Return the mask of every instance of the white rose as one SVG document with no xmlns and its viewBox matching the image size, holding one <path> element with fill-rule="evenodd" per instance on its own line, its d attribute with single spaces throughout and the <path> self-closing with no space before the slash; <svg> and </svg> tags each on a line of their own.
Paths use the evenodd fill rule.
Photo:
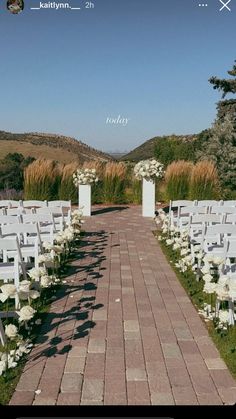
<svg viewBox="0 0 236 419">
<path fill-rule="evenodd" d="M 44 276 L 42 276 L 40 282 L 41 287 L 44 288 L 48 288 L 52 283 L 52 281 L 50 277 L 46 275 Z"/>
<path fill-rule="evenodd" d="M 216 285 L 215 283 L 207 282 L 206 282 L 204 286 L 203 291 L 208 294 L 213 294 L 216 290 Z"/>
<path fill-rule="evenodd" d="M 224 310 L 219 310 L 219 318 L 220 322 L 224 323 L 228 323 L 229 319 L 229 315 L 228 311 Z"/>
<path fill-rule="evenodd" d="M 9 324 L 5 326 L 5 332 L 6 336 L 10 339 L 12 339 L 16 338 L 17 334 L 18 334 L 18 330 L 16 326 L 12 324 Z"/>
<path fill-rule="evenodd" d="M 213 278 L 214 277 L 210 274 L 206 274 L 203 276 L 203 280 L 206 282 L 210 282 Z"/>
<path fill-rule="evenodd" d="M 1 302 L 5 302 L 8 298 L 14 298 L 16 294 L 17 291 L 15 285 L 11 284 L 5 284 L 0 287 L 0 288 L 2 292 L 0 295 L 0 300 Z"/>
<path fill-rule="evenodd" d="M 23 321 L 27 321 L 32 319 L 36 311 L 30 306 L 25 306 L 21 308 L 19 312 L 19 322 Z"/>
</svg>

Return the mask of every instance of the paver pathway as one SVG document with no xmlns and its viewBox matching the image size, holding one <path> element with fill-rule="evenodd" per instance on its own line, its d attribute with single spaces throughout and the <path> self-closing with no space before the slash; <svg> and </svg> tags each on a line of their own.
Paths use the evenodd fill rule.
<svg viewBox="0 0 236 419">
<path fill-rule="evenodd" d="M 232 377 L 210 338 L 205 327 L 198 314 L 165 258 L 152 232 L 155 228 L 154 222 L 150 219 L 141 218 L 141 207 L 131 208 L 96 209 L 94 215 L 85 222 L 86 235 L 83 239 L 80 258 L 73 263 L 67 285 L 60 290 L 57 300 L 52 304 L 47 323 L 42 328 L 42 334 L 32 352 L 12 398 L 10 404 L 37 405 L 102 405 L 151 405 L 179 405 L 234 404 L 236 400 L 236 382 Z"/>
</svg>

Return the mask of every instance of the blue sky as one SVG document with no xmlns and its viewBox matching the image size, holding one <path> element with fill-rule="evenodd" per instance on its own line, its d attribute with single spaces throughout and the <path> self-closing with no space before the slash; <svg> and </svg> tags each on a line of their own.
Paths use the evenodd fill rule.
<svg viewBox="0 0 236 419">
<path fill-rule="evenodd" d="M 40 0 L 25 0 L 25 9 L 20 15 L 12 15 L 6 9 L 4 0 L 0 2 L 0 54 L 1 59 L 0 74 L 0 130 L 16 132 L 45 132 L 62 134 L 75 137 L 94 147 L 104 150 L 128 150 L 157 135 L 196 133 L 210 126 L 216 116 L 216 103 L 221 96 L 208 82 L 210 75 L 226 76 L 226 71 L 231 68 L 236 57 L 236 0 L 230 2 L 231 13 L 226 10 L 219 11 L 221 4 L 219 0 L 207 0 L 208 7 L 198 7 L 198 0 L 94 0 L 95 9 L 85 9 L 85 2 L 80 0 L 68 0 L 71 6 L 82 6 L 80 11 L 44 9 L 34 11 L 29 8 L 39 6 Z M 105 123 L 107 119 L 119 117 L 130 118 L 127 125 Z"/>
</svg>

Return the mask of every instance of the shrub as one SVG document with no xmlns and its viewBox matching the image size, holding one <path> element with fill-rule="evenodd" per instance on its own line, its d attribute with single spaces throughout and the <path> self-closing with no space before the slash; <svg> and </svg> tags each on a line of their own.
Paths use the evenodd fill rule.
<svg viewBox="0 0 236 419">
<path fill-rule="evenodd" d="M 114 203 L 118 204 L 121 203 L 125 203 L 125 196 L 126 174 L 127 172 L 126 165 L 123 163 L 108 162 L 106 165 L 104 173 L 103 186 L 102 195 L 102 199 L 104 203 Z"/>
<path fill-rule="evenodd" d="M 194 139 L 186 141 L 175 136 L 169 137 L 159 137 L 156 142 L 154 149 L 154 154 L 156 159 L 165 165 L 165 168 L 169 164 L 175 161 L 181 160 L 194 161 L 195 159 L 195 151 L 197 139 Z"/>
<path fill-rule="evenodd" d="M 172 200 L 184 199 L 188 198 L 190 185 L 190 177 L 194 166 L 193 163 L 182 160 L 171 163 L 168 167 L 165 174 L 166 188 L 166 195 L 167 199 Z"/>
<path fill-rule="evenodd" d="M 190 198 L 193 199 L 203 200 L 208 199 L 220 199 L 220 191 L 218 175 L 217 170 L 213 162 L 204 160 L 198 162 L 194 167 L 192 171 L 190 183 Z"/>
<path fill-rule="evenodd" d="M 73 182 L 73 176 L 72 178 L 73 173 L 75 173 L 78 168 L 78 163 L 74 162 L 71 163 L 67 164 L 63 167 L 62 172 L 61 182 L 59 186 L 59 190 L 58 195 L 60 200 L 71 200 L 73 204 L 74 203 L 78 203 L 78 191 Z"/>
<path fill-rule="evenodd" d="M 61 183 L 62 170 L 62 166 L 51 160 L 39 159 L 32 163 L 25 169 L 24 174 L 24 199 L 52 200 L 58 199 L 58 192 L 60 183 Z"/>
</svg>

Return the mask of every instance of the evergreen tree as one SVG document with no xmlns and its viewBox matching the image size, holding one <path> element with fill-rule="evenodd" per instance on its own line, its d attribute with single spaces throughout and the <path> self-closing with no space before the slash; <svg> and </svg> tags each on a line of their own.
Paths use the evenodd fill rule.
<svg viewBox="0 0 236 419">
<path fill-rule="evenodd" d="M 201 160 L 206 159 L 215 162 L 219 175 L 222 188 L 222 192 L 225 191 L 225 198 L 229 192 L 236 191 L 236 178 L 235 174 L 236 170 L 236 99 L 221 100 L 217 105 L 218 111 L 217 118 L 211 129 L 209 132 L 209 138 L 202 145 L 201 150 L 198 154 L 198 156 Z M 236 63 L 232 70 L 228 71 L 228 74 L 233 77 L 229 79 L 220 79 L 216 77 L 212 77 L 208 80 L 213 86 L 213 88 L 222 92 L 222 99 L 224 99 L 227 94 L 236 94 Z"/>
<path fill-rule="evenodd" d="M 224 99 L 225 98 L 227 94 L 236 94 L 236 64 L 234 64 L 233 69 L 228 71 L 228 74 L 233 77 L 229 79 L 221 79 L 216 77 L 212 77 L 208 80 L 213 86 L 213 88 L 218 90 L 222 92 L 222 99 Z M 236 127 L 236 99 L 230 99 L 226 100 L 222 100 L 217 104 L 218 114 L 217 116 L 219 120 L 224 120 L 226 115 L 227 115 L 231 116 L 235 129 Z"/>
<path fill-rule="evenodd" d="M 200 158 L 209 160 L 214 161 L 218 170 L 220 180 L 221 184 L 223 190 L 232 190 L 236 191 L 236 178 L 235 174 L 236 170 L 236 134 L 232 120 L 231 116 L 227 115 L 223 121 L 217 120 L 214 124 L 211 130 L 211 136 L 201 153 Z"/>
</svg>

